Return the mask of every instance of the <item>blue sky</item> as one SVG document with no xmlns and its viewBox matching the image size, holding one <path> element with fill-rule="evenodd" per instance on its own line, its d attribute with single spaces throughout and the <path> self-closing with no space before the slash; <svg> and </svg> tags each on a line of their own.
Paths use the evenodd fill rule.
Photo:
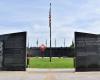
<svg viewBox="0 0 100 80">
<path fill-rule="evenodd" d="M 39 42 L 39 44 L 40 46 L 43 42 L 45 45 L 45 41 L 48 40 L 48 47 L 49 45 L 49 29 L 48 24 L 49 6 L 50 0 L 0 0 L 0 34 L 14 33 L 15 32 L 27 31 L 28 33 L 29 42 L 30 46 L 36 46 L 36 42 L 38 38 Z M 91 33 L 95 33 L 100 34 L 100 4 L 99 6 L 100 0 L 51 0 L 52 4 L 52 46 L 55 46 L 54 43 L 55 38 L 57 41 L 57 46 L 59 47 L 64 46 L 63 41 L 64 43 L 64 37 L 66 41 L 66 46 L 69 46 L 74 38 L 74 33 L 75 31 L 79 31 Z"/>
</svg>

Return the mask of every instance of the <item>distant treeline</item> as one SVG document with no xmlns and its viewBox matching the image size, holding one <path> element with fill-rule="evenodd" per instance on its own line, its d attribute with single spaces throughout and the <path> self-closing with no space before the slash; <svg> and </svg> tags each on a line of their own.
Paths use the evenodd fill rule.
<svg viewBox="0 0 100 80">
<path fill-rule="evenodd" d="M 75 50 L 73 49 L 75 48 L 65 47 L 52 47 L 51 50 L 52 53 L 51 54 L 52 57 L 74 57 Z M 43 52 L 42 53 L 39 47 L 32 47 L 28 49 L 27 50 L 28 56 L 31 57 L 42 57 L 42 56 L 46 57 L 50 57 L 50 48 L 48 47 L 49 48 L 45 48 L 47 49 Z"/>
</svg>

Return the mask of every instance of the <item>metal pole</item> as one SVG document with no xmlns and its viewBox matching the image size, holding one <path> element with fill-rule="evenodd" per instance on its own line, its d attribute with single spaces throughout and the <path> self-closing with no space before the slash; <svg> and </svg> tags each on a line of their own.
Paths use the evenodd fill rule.
<svg viewBox="0 0 100 80">
<path fill-rule="evenodd" d="M 47 47 L 47 39 L 45 43 L 46 45 Z"/>
<path fill-rule="evenodd" d="M 55 40 L 55 48 L 56 46 L 56 38 Z"/>
<path fill-rule="evenodd" d="M 36 43 L 37 45 L 38 48 L 38 38 Z"/>
<path fill-rule="evenodd" d="M 50 63 L 51 61 L 51 28 L 50 30 Z"/>
<path fill-rule="evenodd" d="M 51 2 L 50 4 L 50 8 L 49 17 L 49 21 L 50 33 L 50 63 L 51 61 L 52 56 L 51 52 L 52 54 L 51 47 Z"/>
<path fill-rule="evenodd" d="M 65 46 L 65 37 L 64 39 L 64 48 Z"/>
</svg>

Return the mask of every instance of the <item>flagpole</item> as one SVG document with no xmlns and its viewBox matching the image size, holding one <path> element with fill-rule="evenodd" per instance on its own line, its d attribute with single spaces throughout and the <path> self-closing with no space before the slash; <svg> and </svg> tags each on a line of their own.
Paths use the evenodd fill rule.
<svg viewBox="0 0 100 80">
<path fill-rule="evenodd" d="M 38 38 L 36 42 L 37 46 L 38 48 Z"/>
<path fill-rule="evenodd" d="M 64 39 L 64 48 L 65 46 L 65 37 Z"/>
<path fill-rule="evenodd" d="M 49 21 L 50 33 L 50 63 L 51 61 L 52 56 L 51 52 L 52 54 L 51 47 L 51 4 L 50 2 L 50 6 L 49 17 Z"/>
<path fill-rule="evenodd" d="M 56 46 L 56 38 L 55 40 L 55 48 Z"/>
<path fill-rule="evenodd" d="M 47 47 L 47 39 L 45 43 L 46 45 Z"/>
</svg>

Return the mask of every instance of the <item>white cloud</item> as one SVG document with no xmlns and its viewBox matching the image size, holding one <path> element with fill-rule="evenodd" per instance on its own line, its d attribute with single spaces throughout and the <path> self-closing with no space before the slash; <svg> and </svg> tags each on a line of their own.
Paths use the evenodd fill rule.
<svg viewBox="0 0 100 80">
<path fill-rule="evenodd" d="M 57 46 L 59 46 L 59 47 L 63 46 L 63 41 L 65 37 L 66 41 L 66 46 L 69 46 L 74 38 L 74 33 L 75 31 L 93 33 L 100 33 L 100 13 L 100 4 L 99 6 L 100 1 L 98 0 L 80 0 L 82 1 L 76 0 L 53 0 L 52 3 L 52 46 L 54 46 L 54 40 L 57 39 Z M 18 7 L 17 2 L 13 9 L 13 7 L 13 6 L 8 6 L 8 8 L 3 5 L 4 9 L 3 11 L 2 5 L 0 8 L 2 8 L 1 12 L 3 12 L 2 15 L 1 17 L 0 15 L 0 21 L 3 21 L 3 23 L 2 25 L 0 22 L 0 34 L 4 34 L 16 32 L 22 31 L 26 31 L 28 32 L 28 36 L 30 44 L 30 46 L 36 46 L 36 40 L 39 39 L 39 44 L 40 46 L 43 42 L 45 45 L 45 41 L 48 40 L 48 47 L 49 45 L 49 32 L 48 21 L 49 3 L 45 3 L 45 4 L 38 2 L 40 3 L 35 3 L 39 5 L 32 5 L 32 3 L 29 6 L 29 4 L 21 6 L 21 2 L 19 6 Z M 19 24 L 13 23 L 15 22 L 21 22 L 22 24 L 19 23 L 20 26 L 24 26 L 23 27 L 15 26 Z M 14 24 L 13 27 L 10 25 Z M 5 27 L 3 24 L 6 24 Z M 8 23 L 6 22 L 7 20 L 8 22 Z M 40 6 L 42 5 L 43 7 Z M 10 10 L 5 10 L 8 9 Z M 31 1 L 33 2 L 35 1 Z M 10 5 L 10 3 L 8 4 Z M 25 6 L 25 9 L 24 7 Z M 7 13 L 9 14 L 6 14 Z"/>
</svg>

